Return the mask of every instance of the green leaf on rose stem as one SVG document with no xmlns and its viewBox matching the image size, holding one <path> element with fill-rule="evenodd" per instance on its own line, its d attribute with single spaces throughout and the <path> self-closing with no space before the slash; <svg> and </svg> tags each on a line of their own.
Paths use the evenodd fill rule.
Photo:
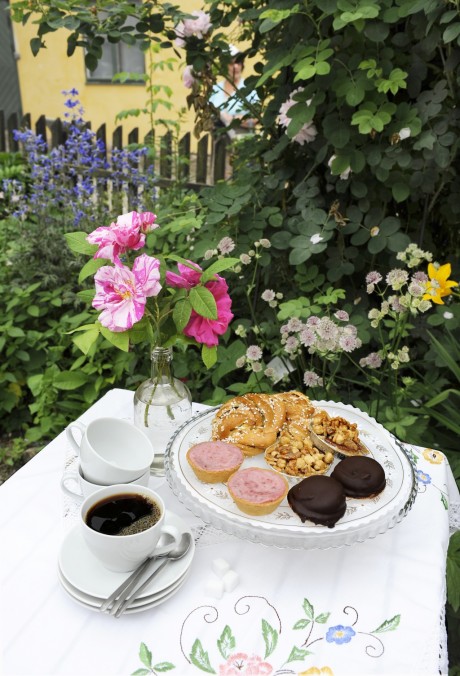
<svg viewBox="0 0 460 676">
<path fill-rule="evenodd" d="M 104 338 L 105 338 L 113 345 L 119 349 L 125 352 L 129 352 L 129 337 L 128 332 L 124 331 L 120 332 L 113 332 L 105 327 L 104 328 L 101 324 L 100 328 L 100 332 Z"/>
<path fill-rule="evenodd" d="M 219 260 L 214 263 L 202 273 L 201 280 L 203 284 L 208 281 L 212 280 L 213 276 L 218 273 L 224 270 L 232 267 L 236 265 L 240 262 L 238 258 L 224 258 Z"/>
<path fill-rule="evenodd" d="M 148 667 L 150 668 L 152 664 L 152 654 L 145 643 L 141 643 L 139 651 L 139 657 L 142 663 Z"/>
<path fill-rule="evenodd" d="M 78 281 L 80 284 L 85 279 L 90 276 L 94 274 L 99 268 L 107 264 L 107 261 L 104 259 L 96 259 L 92 258 L 84 265 L 79 274 Z"/>
<path fill-rule="evenodd" d="M 78 231 L 77 232 L 67 233 L 64 234 L 68 246 L 74 253 L 79 253 L 93 255 L 98 249 L 98 245 L 88 243 L 86 239 L 88 235 L 86 232 Z"/>
<path fill-rule="evenodd" d="M 142 668 L 140 668 L 131 674 L 131 676 L 147 676 L 152 673 L 150 669 Z"/>
<path fill-rule="evenodd" d="M 265 659 L 275 650 L 278 640 L 278 632 L 264 619 L 262 619 L 262 633 L 265 645 L 265 653 L 264 657 Z"/>
<path fill-rule="evenodd" d="M 188 298 L 183 298 L 178 301 L 174 306 L 173 313 L 173 320 L 178 332 L 182 332 L 189 322 L 192 311 L 192 306 Z"/>
<path fill-rule="evenodd" d="M 204 365 L 209 369 L 216 363 L 217 359 L 217 347 L 215 346 L 211 347 L 211 348 L 203 344 L 201 354 Z"/>
<path fill-rule="evenodd" d="M 189 297 L 193 310 L 203 317 L 213 320 L 217 320 L 218 316 L 216 302 L 212 293 L 202 285 L 191 288 Z"/>
<path fill-rule="evenodd" d="M 99 335 L 99 329 L 96 325 L 93 329 L 77 336 L 73 340 L 74 344 L 86 355 L 97 340 Z"/>
<path fill-rule="evenodd" d="M 230 626 L 226 625 L 223 630 L 221 635 L 217 642 L 218 649 L 224 659 L 228 659 L 228 658 L 235 647 L 236 643 L 235 639 L 233 635 Z"/>
<path fill-rule="evenodd" d="M 202 670 L 208 673 L 216 673 L 210 664 L 209 657 L 207 652 L 205 652 L 199 639 L 196 639 L 193 644 L 192 649 L 190 655 L 190 659 L 193 664 Z"/>
</svg>

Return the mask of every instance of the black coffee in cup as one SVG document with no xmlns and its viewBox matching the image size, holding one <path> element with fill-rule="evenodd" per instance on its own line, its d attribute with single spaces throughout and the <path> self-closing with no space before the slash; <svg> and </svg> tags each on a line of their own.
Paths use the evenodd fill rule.
<svg viewBox="0 0 460 676">
<path fill-rule="evenodd" d="M 127 493 L 105 498 L 101 500 L 91 507 L 87 513 L 85 520 L 89 527 L 99 533 L 110 535 L 128 535 L 138 533 L 146 530 L 157 523 L 161 516 L 161 508 L 156 502 L 142 495 Z"/>
</svg>

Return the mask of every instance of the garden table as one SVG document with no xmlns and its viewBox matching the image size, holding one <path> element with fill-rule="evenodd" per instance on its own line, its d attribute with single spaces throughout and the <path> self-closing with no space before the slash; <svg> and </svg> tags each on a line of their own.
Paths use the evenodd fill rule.
<svg viewBox="0 0 460 676">
<path fill-rule="evenodd" d="M 115 619 L 77 604 L 61 586 L 58 579 L 57 560 L 63 538 L 75 527 L 78 504 L 63 494 L 59 485 L 65 465 L 73 460 L 63 432 L 0 487 L 1 594 L 0 617 L 1 673 L 9 676 L 22 674 L 70 676 L 80 674 L 99 676 L 137 673 L 297 674 L 372 675 L 447 674 L 447 656 L 444 623 L 446 554 L 449 537 L 449 523 L 457 522 L 460 499 L 449 465 L 443 455 L 413 447 L 419 491 L 412 509 L 398 525 L 375 538 L 346 547 L 323 550 L 283 549 L 245 541 L 204 524 L 180 503 L 164 478 L 151 476 L 150 485 L 162 495 L 167 506 L 191 527 L 197 544 L 190 574 L 178 593 L 158 607 Z M 103 415 L 130 417 L 133 392 L 114 388 L 80 417 L 84 423 Z M 218 599 L 208 595 L 207 586 L 214 576 L 213 561 L 223 558 L 239 576 L 239 585 Z"/>
</svg>

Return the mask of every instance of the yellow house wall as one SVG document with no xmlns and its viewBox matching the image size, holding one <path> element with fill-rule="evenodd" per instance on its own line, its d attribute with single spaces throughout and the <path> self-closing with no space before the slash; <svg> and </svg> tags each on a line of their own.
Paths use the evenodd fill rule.
<svg viewBox="0 0 460 676">
<path fill-rule="evenodd" d="M 87 82 L 83 50 L 78 48 L 70 58 L 66 53 L 68 32 L 64 29 L 44 35 L 47 49 L 41 49 L 35 58 L 32 54 L 29 43 L 36 34 L 36 26 L 32 24 L 22 25 L 14 23 L 15 40 L 19 54 L 18 67 L 23 113 L 30 113 L 33 125 L 43 113 L 48 119 L 63 118 L 65 112 L 63 90 L 77 89 L 84 112 L 85 120 L 91 121 L 93 132 L 105 122 L 107 129 L 107 141 L 118 124 L 122 124 L 124 133 L 123 142 L 127 142 L 127 135 L 135 127 L 139 128 L 141 140 L 150 128 L 149 118 L 145 115 L 129 118 L 120 122 L 115 121 L 116 114 L 123 110 L 141 108 L 145 107 L 147 100 L 147 92 L 144 84 L 127 84 L 95 83 Z M 160 106 L 156 116 L 171 119 L 177 119 L 177 111 L 186 107 L 186 96 L 188 92 L 182 84 L 182 73 L 185 63 L 178 60 L 173 70 L 156 71 L 155 82 L 159 84 L 166 84 L 174 91 L 170 100 L 174 107 L 170 112 Z M 194 113 L 188 109 L 181 124 L 181 133 L 193 130 Z M 186 12 L 198 8 L 196 0 L 181 0 L 181 6 Z M 170 49 L 161 52 L 158 56 L 159 60 L 175 57 L 174 51 Z M 148 58 L 146 54 L 146 70 L 148 65 Z"/>
</svg>

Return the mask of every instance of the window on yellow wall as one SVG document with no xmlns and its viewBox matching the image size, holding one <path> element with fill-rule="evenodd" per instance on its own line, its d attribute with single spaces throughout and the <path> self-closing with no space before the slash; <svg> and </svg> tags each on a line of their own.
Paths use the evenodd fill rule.
<svg viewBox="0 0 460 676">
<path fill-rule="evenodd" d="M 125 43 L 121 42 L 113 44 L 107 42 L 103 45 L 102 52 L 102 56 L 98 63 L 97 68 L 93 71 L 87 70 L 87 82 L 111 82 L 114 75 L 121 72 L 138 73 L 145 74 L 145 62 L 144 53 L 137 44 L 131 46 Z"/>
</svg>

